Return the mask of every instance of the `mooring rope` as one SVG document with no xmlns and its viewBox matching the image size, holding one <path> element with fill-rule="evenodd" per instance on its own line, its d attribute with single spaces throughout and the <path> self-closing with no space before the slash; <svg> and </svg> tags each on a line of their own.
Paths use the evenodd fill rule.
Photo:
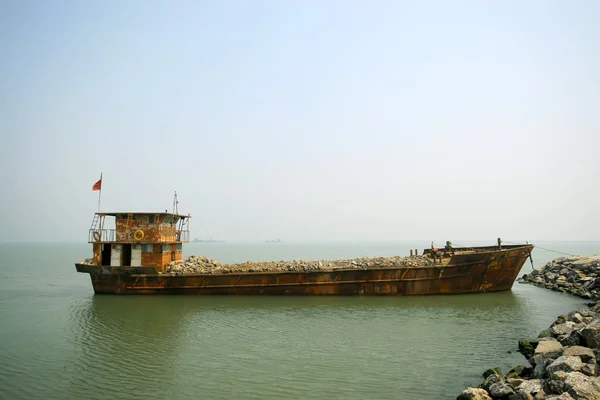
<svg viewBox="0 0 600 400">
<path fill-rule="evenodd" d="M 537 244 L 534 248 L 543 250 L 560 254 L 569 256 L 574 257 L 577 255 L 573 254 L 550 249 L 538 246 Z M 503 243 L 517 244 L 521 244 L 522 243 L 511 242 L 507 241 L 503 241 Z"/>
<path fill-rule="evenodd" d="M 572 254 L 559 251 L 554 250 L 541 247 L 537 245 L 536 244 L 536 248 L 543 250 L 552 252 L 569 256 L 574 257 L 577 255 L 573 254 Z"/>
</svg>

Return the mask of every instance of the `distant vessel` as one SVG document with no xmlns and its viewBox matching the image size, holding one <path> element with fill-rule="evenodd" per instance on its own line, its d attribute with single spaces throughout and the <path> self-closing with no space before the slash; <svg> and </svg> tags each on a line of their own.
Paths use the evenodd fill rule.
<svg viewBox="0 0 600 400">
<path fill-rule="evenodd" d="M 218 294 L 241 295 L 275 294 L 304 295 L 421 295 L 471 293 L 510 290 L 521 268 L 532 252 L 534 244 L 503 245 L 498 238 L 498 245 L 471 247 L 453 247 L 449 241 L 444 249 L 425 249 L 420 256 L 416 250 L 407 260 L 418 264 L 386 262 L 384 258 L 373 258 L 365 268 L 350 261 L 338 268 L 322 268 L 319 262 L 297 269 L 269 269 L 269 263 L 259 263 L 251 269 L 244 268 L 245 264 L 231 265 L 227 272 L 215 268 L 215 272 L 174 274 L 171 270 L 173 263 L 183 263 L 182 245 L 189 241 L 189 215 L 163 212 L 119 212 L 95 214 L 88 236 L 88 242 L 93 245 L 93 257 L 75 264 L 78 272 L 89 274 L 96 294 L 186 294 L 209 295 Z M 115 229 L 104 229 L 105 217 L 115 217 Z"/>
<path fill-rule="evenodd" d="M 195 243 L 222 243 L 226 242 L 222 240 L 215 240 L 211 239 L 207 240 L 201 240 L 197 238 L 196 238 L 190 242 Z"/>
<path fill-rule="evenodd" d="M 265 240 L 266 243 L 278 243 L 282 242 L 281 239 L 277 239 L 273 240 Z"/>
</svg>

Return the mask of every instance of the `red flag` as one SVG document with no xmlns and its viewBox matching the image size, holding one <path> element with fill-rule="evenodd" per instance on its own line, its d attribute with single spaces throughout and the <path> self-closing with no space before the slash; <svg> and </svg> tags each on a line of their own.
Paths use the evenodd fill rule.
<svg viewBox="0 0 600 400">
<path fill-rule="evenodd" d="M 93 191 L 97 191 L 101 190 L 102 180 L 102 178 L 99 178 L 101 179 L 97 181 L 93 186 Z"/>
</svg>

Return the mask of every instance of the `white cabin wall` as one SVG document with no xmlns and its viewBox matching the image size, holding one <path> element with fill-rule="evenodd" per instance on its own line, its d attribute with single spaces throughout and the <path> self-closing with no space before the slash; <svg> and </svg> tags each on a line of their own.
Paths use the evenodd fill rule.
<svg viewBox="0 0 600 400">
<path fill-rule="evenodd" d="M 121 266 L 122 245 L 118 244 L 113 244 L 111 250 L 111 260 L 110 265 L 113 266 Z"/>
</svg>

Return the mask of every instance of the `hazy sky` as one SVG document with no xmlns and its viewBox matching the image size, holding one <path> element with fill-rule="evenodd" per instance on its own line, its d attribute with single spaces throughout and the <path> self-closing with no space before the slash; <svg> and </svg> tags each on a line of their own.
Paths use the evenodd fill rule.
<svg viewBox="0 0 600 400">
<path fill-rule="evenodd" d="M 600 240 L 600 2 L 594 1 L 146 1 L 0 1 L 0 180 L 2 191 L 0 240 L 73 240 L 85 242 L 99 195 L 91 189 L 103 171 L 102 211 L 146 211 L 171 209 L 173 190 L 178 190 L 180 211 L 192 214 L 192 237 L 237 240 L 404 240 L 408 239 L 551 240 Z"/>
</svg>

